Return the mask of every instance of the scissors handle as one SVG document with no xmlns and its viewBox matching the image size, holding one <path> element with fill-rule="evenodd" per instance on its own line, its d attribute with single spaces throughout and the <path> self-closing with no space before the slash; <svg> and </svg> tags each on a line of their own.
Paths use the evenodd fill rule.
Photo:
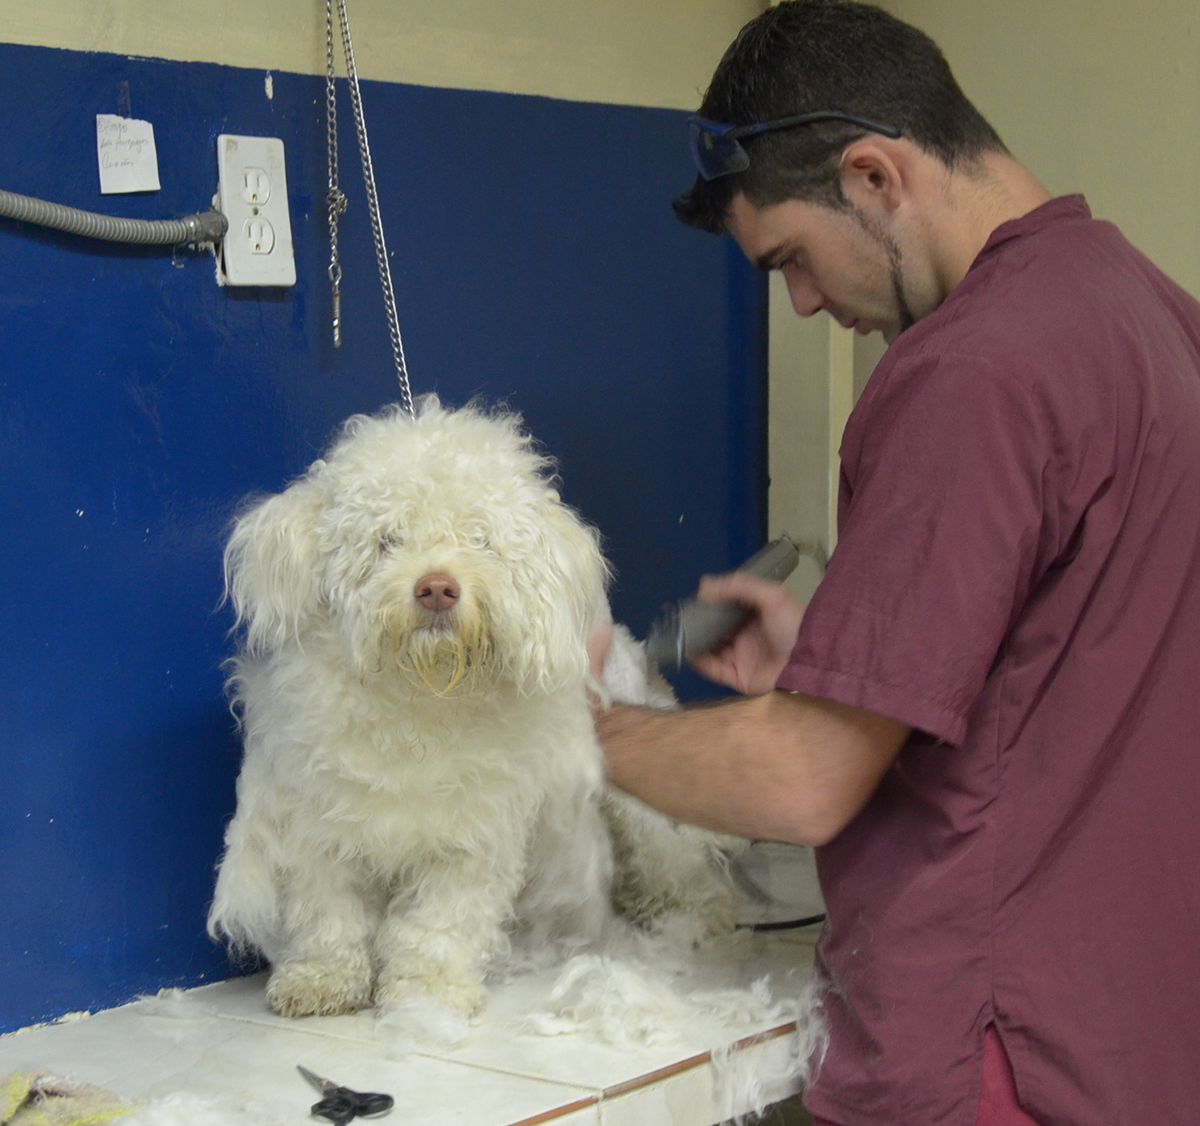
<svg viewBox="0 0 1200 1126">
<path fill-rule="evenodd" d="M 385 1114 L 394 1107 L 394 1098 L 388 1094 L 376 1093 L 357 1093 L 358 1105 L 356 1112 L 359 1117 L 370 1118 Z"/>
<path fill-rule="evenodd" d="M 336 1126 L 346 1126 L 356 1117 L 372 1117 L 384 1114 L 394 1106 L 394 1099 L 391 1095 L 374 1093 L 360 1093 L 344 1087 L 336 1087 L 310 1109 L 312 1115 L 326 1118 Z"/>
</svg>

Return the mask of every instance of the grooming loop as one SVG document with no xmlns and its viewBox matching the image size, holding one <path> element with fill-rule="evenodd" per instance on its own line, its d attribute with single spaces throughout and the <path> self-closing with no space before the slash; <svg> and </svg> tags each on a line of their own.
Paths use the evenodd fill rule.
<svg viewBox="0 0 1200 1126">
<path fill-rule="evenodd" d="M 329 272 L 331 288 L 334 347 L 341 346 L 341 271 L 338 243 L 338 218 L 345 212 L 348 202 L 339 185 L 333 22 L 336 5 L 370 217 L 392 348 L 401 394 L 401 405 L 411 417 L 414 413 L 411 391 L 396 308 L 388 255 L 382 222 L 345 0 L 326 0 L 328 190 L 326 195 L 331 246 Z"/>
</svg>

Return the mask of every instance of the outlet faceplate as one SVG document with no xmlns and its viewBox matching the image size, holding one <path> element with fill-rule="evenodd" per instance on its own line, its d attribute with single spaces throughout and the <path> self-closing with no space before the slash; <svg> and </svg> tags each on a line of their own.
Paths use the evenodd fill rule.
<svg viewBox="0 0 1200 1126">
<path fill-rule="evenodd" d="M 218 138 L 219 208 L 228 220 L 229 228 L 222 242 L 222 262 L 226 283 L 235 286 L 292 286 L 296 278 L 288 204 L 283 142 L 279 139 L 222 134 Z"/>
</svg>

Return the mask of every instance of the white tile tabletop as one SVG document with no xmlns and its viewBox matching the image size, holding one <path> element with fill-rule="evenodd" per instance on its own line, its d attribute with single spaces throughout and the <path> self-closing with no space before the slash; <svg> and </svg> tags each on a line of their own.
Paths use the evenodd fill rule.
<svg viewBox="0 0 1200 1126">
<path fill-rule="evenodd" d="M 787 1018 L 738 1027 L 714 1027 L 693 1019 L 665 1031 L 658 1044 L 618 1046 L 583 1032 L 544 1036 L 528 1029 L 526 1015 L 545 1003 L 557 970 L 518 975 L 491 988 L 488 1008 L 457 1048 L 426 1047 L 399 1057 L 370 1014 L 290 1020 L 273 1015 L 264 1000 L 265 975 L 236 979 L 192 990 L 176 999 L 148 999 L 79 1020 L 43 1026 L 0 1037 L 0 1076 L 30 1066 L 104 1087 L 139 1105 L 177 1093 L 257 1107 L 279 1123 L 310 1121 L 307 1111 L 317 1096 L 296 1071 L 297 1063 L 357 1090 L 386 1091 L 397 1099 L 393 1120 L 406 1126 L 527 1126 L 552 1121 L 557 1126 L 646 1126 L 654 1123 L 705 1126 L 746 1109 L 728 1075 L 786 1053 L 791 1035 Z M 743 938 L 721 956 L 701 958 L 678 986 L 685 990 L 733 988 L 770 973 L 775 997 L 797 996 L 809 977 L 815 933 L 806 931 Z M 721 1076 L 712 1065 L 709 1051 L 740 1044 Z"/>
</svg>

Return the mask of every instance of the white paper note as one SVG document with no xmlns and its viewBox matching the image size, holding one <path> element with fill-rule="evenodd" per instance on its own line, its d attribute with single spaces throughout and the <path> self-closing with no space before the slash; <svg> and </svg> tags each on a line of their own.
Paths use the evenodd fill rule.
<svg viewBox="0 0 1200 1126">
<path fill-rule="evenodd" d="M 160 185 L 152 123 L 146 121 L 107 114 L 96 114 L 97 144 L 101 194 L 114 194 L 160 190 Z"/>
</svg>

